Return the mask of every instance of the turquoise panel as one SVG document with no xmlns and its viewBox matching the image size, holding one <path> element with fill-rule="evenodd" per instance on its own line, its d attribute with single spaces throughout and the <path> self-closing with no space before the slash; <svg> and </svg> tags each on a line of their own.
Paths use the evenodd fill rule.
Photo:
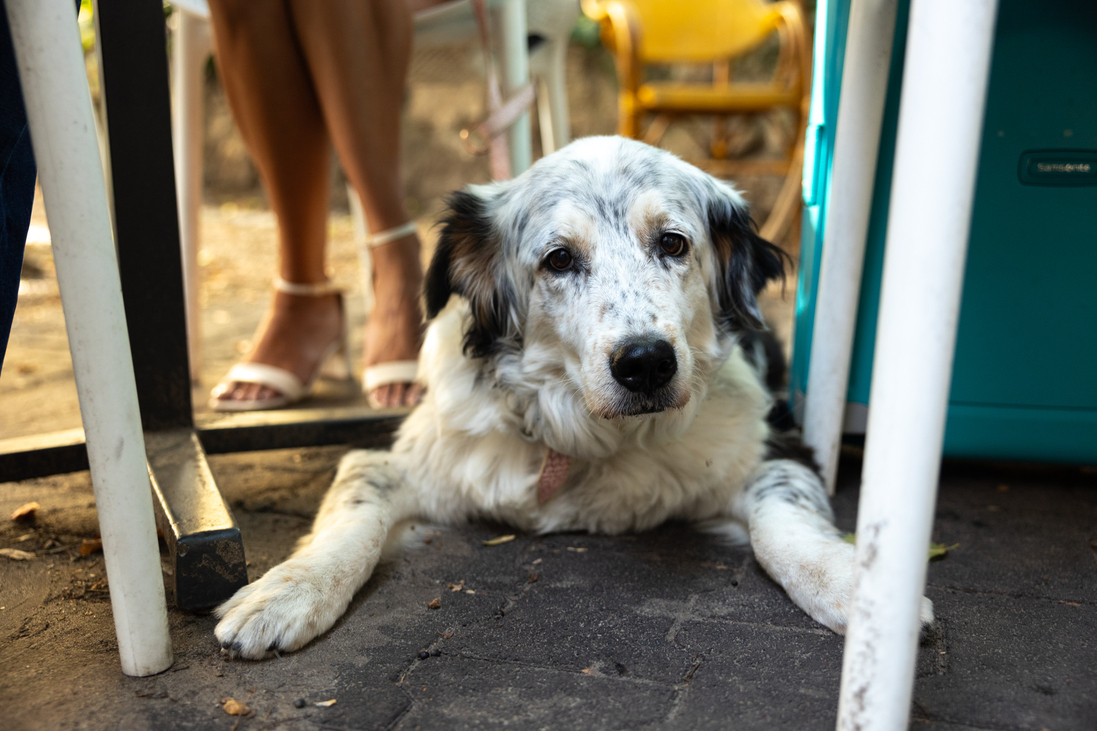
<svg viewBox="0 0 1097 731">
<path fill-rule="evenodd" d="M 1097 3 L 1081 0 L 1057 0 L 1041 3 L 1001 0 L 992 64 L 945 442 L 947 455 L 1082 462 L 1097 462 L 1097 379 L 1091 375 L 1097 354 L 1097 245 L 1097 36 Z M 848 396 L 850 402 L 868 403 L 903 58 L 908 0 L 900 0 L 896 39 L 891 66 Z M 827 187 L 824 183 L 805 217 L 802 255 L 808 282 L 800 286 L 794 347 L 792 391 L 800 396 L 805 388 L 816 282 Z M 834 122 L 817 145 L 829 154 Z M 838 82 L 827 76 L 822 87 L 828 100 Z M 845 22 L 819 32 L 845 36 Z M 846 13 L 830 10 L 828 20 Z"/>
<path fill-rule="evenodd" d="M 1047 461 L 1085 464 L 1094 462 L 1094 446 L 1097 439 L 1097 410 L 1080 409 L 1076 410 L 1038 408 L 1015 408 L 951 403 L 945 437 L 945 454 L 950 456 L 1029 461 Z"/>
<path fill-rule="evenodd" d="M 814 41 L 813 95 L 809 115 L 804 166 L 804 204 L 801 237 L 801 259 L 799 265 L 793 345 L 793 353 L 810 353 L 815 298 L 818 282 L 818 263 L 822 245 L 822 211 L 830 179 L 831 158 L 845 48 L 846 27 L 848 23 L 849 0 L 819 0 L 816 5 L 817 24 Z M 790 367 L 790 394 L 795 407 L 806 387 L 808 359 L 794 357 Z"/>
</svg>

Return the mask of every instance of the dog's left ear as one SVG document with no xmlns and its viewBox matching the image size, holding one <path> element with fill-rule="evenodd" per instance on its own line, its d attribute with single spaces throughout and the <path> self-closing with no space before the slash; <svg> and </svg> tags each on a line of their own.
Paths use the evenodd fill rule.
<svg viewBox="0 0 1097 731">
<path fill-rule="evenodd" d="M 710 238 L 713 244 L 716 266 L 717 317 L 720 324 L 731 330 L 761 330 L 765 327 L 756 296 L 771 280 L 784 279 L 786 262 L 791 265 L 791 256 L 758 235 L 746 205 L 737 192 L 727 184 L 710 178 L 705 193 L 705 205 Z"/>
<path fill-rule="evenodd" d="M 502 234 L 494 225 L 492 213 L 493 199 L 487 194 L 472 190 L 454 192 L 448 200 L 449 208 L 432 261 L 426 273 L 424 285 L 428 320 L 435 317 L 446 305 L 453 293 L 465 297 L 469 302 L 472 319 L 465 333 L 464 344 L 466 353 L 474 357 L 484 357 L 496 351 L 500 342 L 506 337 L 511 325 L 511 302 L 503 273 L 503 257 Z"/>
</svg>

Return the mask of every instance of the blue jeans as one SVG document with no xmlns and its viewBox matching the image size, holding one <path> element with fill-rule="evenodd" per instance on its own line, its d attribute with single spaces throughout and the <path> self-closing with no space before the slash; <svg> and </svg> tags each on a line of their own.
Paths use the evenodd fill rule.
<svg viewBox="0 0 1097 731">
<path fill-rule="evenodd" d="M 0 369 L 2 365 L 17 301 L 25 241 L 29 226 L 34 195 L 36 168 L 4 2 L 0 0 Z"/>
</svg>

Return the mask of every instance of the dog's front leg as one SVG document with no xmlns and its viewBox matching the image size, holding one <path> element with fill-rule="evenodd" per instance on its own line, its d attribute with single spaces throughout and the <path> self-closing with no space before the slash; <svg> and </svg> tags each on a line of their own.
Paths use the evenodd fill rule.
<svg viewBox="0 0 1097 731">
<path fill-rule="evenodd" d="M 333 484 L 324 499 L 310 534 L 304 537 L 291 557 L 242 589 L 215 611 L 220 620 L 214 632 L 217 638 L 232 655 L 259 660 L 272 651 L 295 651 L 330 628 L 346 609 L 355 593 L 364 585 L 377 565 L 390 528 L 404 517 L 407 487 L 404 476 L 389 453 L 356 451 L 344 456 Z"/>
<path fill-rule="evenodd" d="M 764 462 L 736 501 L 733 510 L 736 517 L 748 525 L 751 545 L 757 560 L 772 578 L 786 590 L 792 600 L 814 619 L 839 634 L 845 634 L 854 583 L 855 547 L 843 540 L 834 523 L 833 514 L 822 481 L 813 470 L 795 461 L 782 459 Z M 933 622 L 932 602 L 923 597 L 920 620 L 927 625 Z"/>
</svg>

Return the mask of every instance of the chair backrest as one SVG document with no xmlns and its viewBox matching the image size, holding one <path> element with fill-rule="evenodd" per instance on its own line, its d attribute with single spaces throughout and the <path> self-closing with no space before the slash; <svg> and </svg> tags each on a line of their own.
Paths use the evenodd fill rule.
<svg viewBox="0 0 1097 731">
<path fill-rule="evenodd" d="M 641 19 L 643 33 L 639 51 L 641 61 L 649 63 L 700 63 L 737 56 L 758 45 L 778 27 L 780 13 L 772 5 L 761 0 L 629 0 Z"/>
</svg>

